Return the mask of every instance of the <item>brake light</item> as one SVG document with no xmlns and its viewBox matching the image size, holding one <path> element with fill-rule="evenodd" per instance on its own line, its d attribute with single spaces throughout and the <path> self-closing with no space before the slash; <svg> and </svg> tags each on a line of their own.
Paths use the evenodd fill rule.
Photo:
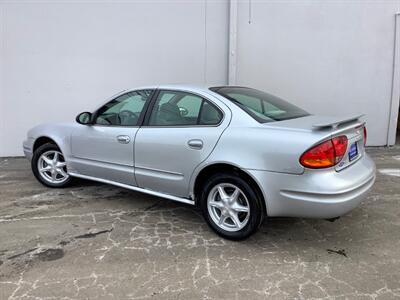
<svg viewBox="0 0 400 300">
<path fill-rule="evenodd" d="M 333 166 L 340 162 L 340 161 L 346 153 L 348 141 L 346 136 L 343 135 L 329 140 L 315 146 L 305 152 L 300 158 L 300 162 L 304 167 L 316 169 L 332 167 Z"/>
<path fill-rule="evenodd" d="M 339 163 L 345 154 L 347 149 L 348 141 L 347 137 L 343 135 L 343 136 L 336 137 L 332 139 L 333 144 L 335 152 L 335 164 Z"/>
<path fill-rule="evenodd" d="M 367 135 L 367 130 L 365 126 L 363 127 L 364 139 L 364 147 L 366 145 Z"/>
</svg>

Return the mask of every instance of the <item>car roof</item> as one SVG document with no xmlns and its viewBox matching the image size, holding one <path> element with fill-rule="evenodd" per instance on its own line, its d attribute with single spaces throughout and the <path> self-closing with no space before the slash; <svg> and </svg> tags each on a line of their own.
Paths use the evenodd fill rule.
<svg viewBox="0 0 400 300">
<path fill-rule="evenodd" d="M 176 90 L 203 91 L 209 91 L 209 88 L 213 86 L 209 85 L 206 85 L 186 84 L 162 84 L 158 85 L 149 85 L 137 87 L 135 87 L 129 90 L 151 89 L 172 89 Z"/>
<path fill-rule="evenodd" d="M 212 88 L 224 88 L 228 87 L 243 88 L 248 88 L 250 87 L 242 86 L 231 85 L 221 84 L 211 84 L 213 85 L 207 84 L 161 84 L 159 85 L 149 85 L 137 87 L 128 90 L 152 89 L 169 89 L 187 91 L 210 92 L 211 87 Z"/>
</svg>

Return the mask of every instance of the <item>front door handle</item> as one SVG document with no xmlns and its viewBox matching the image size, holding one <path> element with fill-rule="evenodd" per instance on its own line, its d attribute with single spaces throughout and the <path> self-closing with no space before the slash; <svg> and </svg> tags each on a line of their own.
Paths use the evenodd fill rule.
<svg viewBox="0 0 400 300">
<path fill-rule="evenodd" d="M 196 150 L 202 149 L 203 145 L 203 141 L 199 139 L 193 139 L 188 141 L 188 146 L 193 149 L 198 149 Z"/>
<path fill-rule="evenodd" d="M 130 137 L 126 135 L 120 135 L 118 136 L 117 137 L 117 141 L 120 143 L 124 144 L 128 144 L 130 141 Z"/>
</svg>

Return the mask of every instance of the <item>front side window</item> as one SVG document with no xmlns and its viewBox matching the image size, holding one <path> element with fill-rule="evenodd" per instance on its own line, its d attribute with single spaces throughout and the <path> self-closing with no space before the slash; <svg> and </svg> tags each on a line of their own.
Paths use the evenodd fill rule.
<svg viewBox="0 0 400 300">
<path fill-rule="evenodd" d="M 145 104 L 150 98 L 152 90 L 144 90 L 138 91 L 129 92 L 125 94 L 121 95 L 109 102 L 99 109 L 96 115 L 95 124 L 102 125 L 127 126 L 134 126 L 138 125 L 139 118 L 141 114 Z"/>
<path fill-rule="evenodd" d="M 218 125 L 222 119 L 222 113 L 211 103 L 199 96 L 184 92 L 178 91 L 160 91 L 160 92 L 156 100 L 150 117 L 149 124 L 151 126 L 180 126 L 203 125 Z"/>
<path fill-rule="evenodd" d="M 253 117 L 253 118 L 262 123 L 285 120 L 302 117 L 309 115 L 307 112 L 296 106 L 284 100 L 270 94 L 254 89 L 242 87 L 216 87 L 210 89 L 235 103 Z"/>
</svg>

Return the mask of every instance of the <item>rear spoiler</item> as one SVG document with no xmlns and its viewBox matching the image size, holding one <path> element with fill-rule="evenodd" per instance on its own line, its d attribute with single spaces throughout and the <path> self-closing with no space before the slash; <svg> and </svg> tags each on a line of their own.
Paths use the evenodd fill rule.
<svg viewBox="0 0 400 300">
<path fill-rule="evenodd" d="M 330 117 L 330 118 L 318 123 L 313 124 L 312 127 L 315 129 L 332 128 L 336 128 L 340 125 L 354 121 L 356 121 L 363 116 L 365 116 L 362 114 L 360 115 L 358 115 L 346 117 Z"/>
</svg>

